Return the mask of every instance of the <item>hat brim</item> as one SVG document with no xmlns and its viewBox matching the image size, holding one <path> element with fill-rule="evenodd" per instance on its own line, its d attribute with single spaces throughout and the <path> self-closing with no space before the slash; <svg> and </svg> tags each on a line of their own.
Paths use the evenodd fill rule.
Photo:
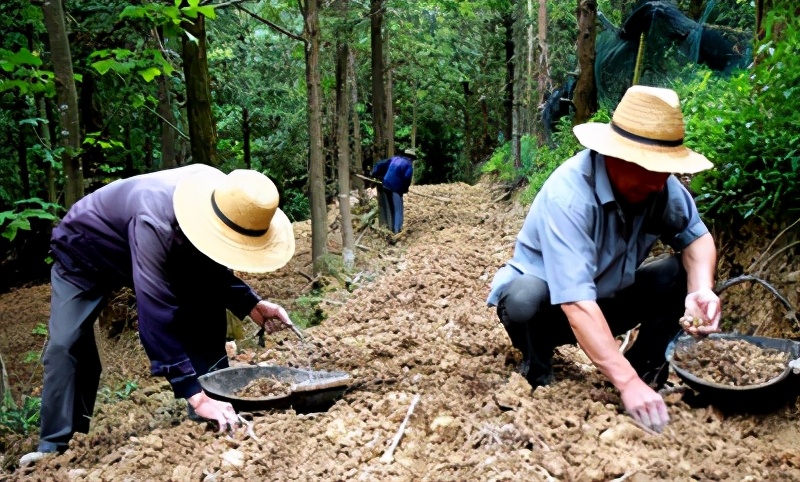
<svg viewBox="0 0 800 482">
<path fill-rule="evenodd" d="M 173 195 L 174 210 L 179 226 L 191 243 L 201 252 L 216 262 L 233 270 L 252 273 L 262 273 L 276 270 L 284 266 L 292 257 L 295 251 L 295 242 L 292 224 L 283 211 L 277 208 L 266 233 L 260 236 L 250 236 L 237 233 L 225 225 L 214 213 L 211 202 L 212 193 L 219 182 L 225 178 L 224 174 L 215 170 L 208 171 L 184 179 L 179 182 Z"/>
<path fill-rule="evenodd" d="M 607 156 L 614 157 L 636 164 L 652 172 L 675 173 L 691 174 L 712 168 L 713 164 L 704 156 L 684 146 L 669 147 L 644 144 L 622 137 L 613 130 L 609 124 L 597 123 L 585 123 L 573 127 L 573 131 L 579 142 L 584 146 Z"/>
</svg>

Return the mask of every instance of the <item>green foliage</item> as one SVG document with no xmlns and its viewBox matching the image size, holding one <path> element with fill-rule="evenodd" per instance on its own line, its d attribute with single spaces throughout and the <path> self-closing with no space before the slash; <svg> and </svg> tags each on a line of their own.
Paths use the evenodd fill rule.
<svg viewBox="0 0 800 482">
<path fill-rule="evenodd" d="M 11 241 L 16 237 L 18 230 L 31 230 L 30 220 L 35 218 L 55 221 L 59 219 L 56 213 L 62 209 L 60 205 L 46 202 L 38 198 L 31 198 L 18 201 L 14 203 L 16 207 L 14 209 L 0 212 L 0 227 L 2 227 L 2 236 Z M 33 204 L 38 207 L 25 208 L 25 204 Z"/>
<path fill-rule="evenodd" d="M 550 174 L 562 163 L 583 149 L 573 134 L 571 120 L 567 117 L 560 119 L 552 136 L 553 146 L 542 146 L 538 151 L 534 164 L 527 173 L 528 185 L 520 197 L 520 202 L 526 205 L 531 203 Z M 601 110 L 590 120 L 594 122 L 607 122 L 608 116 L 607 112 Z"/>
<path fill-rule="evenodd" d="M 54 95 L 54 72 L 38 69 L 43 64 L 37 53 L 32 52 L 26 48 L 22 48 L 15 52 L 0 48 L 0 68 L 5 74 L 0 77 L 0 92 L 16 90 L 18 94 L 23 95 L 43 93 L 49 95 Z"/>
<path fill-rule="evenodd" d="M 135 381 L 127 380 L 125 382 L 119 383 L 112 387 L 110 386 L 103 386 L 98 392 L 99 398 L 102 402 L 107 403 L 130 399 L 132 393 L 138 389 L 138 385 Z"/>
<path fill-rule="evenodd" d="M 309 294 L 298 297 L 295 301 L 295 308 L 289 312 L 290 318 L 294 324 L 301 328 L 306 328 L 320 324 L 325 318 L 325 314 L 319 305 L 323 298 L 320 290 L 313 290 Z"/>
<path fill-rule="evenodd" d="M 0 435 L 4 433 L 14 433 L 22 435 L 26 435 L 36 430 L 39 426 L 40 420 L 41 399 L 37 397 L 23 396 L 21 407 L 18 407 L 11 396 L 10 391 L 6 391 L 4 399 L 0 405 Z"/>
<path fill-rule="evenodd" d="M 495 149 L 490 158 L 481 168 L 481 173 L 496 175 L 499 181 L 511 182 L 519 175 L 514 166 L 513 159 L 511 153 L 511 144 L 507 142 Z"/>
<path fill-rule="evenodd" d="M 91 65 L 100 75 L 104 75 L 111 71 L 124 77 L 134 72 L 140 75 L 146 82 L 150 82 L 159 75 L 171 75 L 174 70 L 172 66 L 163 56 L 160 50 L 154 49 L 145 49 L 139 52 L 135 52 L 128 49 L 106 49 L 93 52 L 88 59 L 97 59 Z"/>
<path fill-rule="evenodd" d="M 800 21 L 789 8 L 771 10 L 767 20 L 767 38 L 758 47 L 758 62 L 751 71 L 741 72 L 726 79 L 703 75 L 696 83 L 678 85 L 685 102 L 684 110 L 687 120 L 687 144 L 708 157 L 715 165 L 715 169 L 701 173 L 692 180 L 692 188 L 698 195 L 698 206 L 706 216 L 736 221 L 756 217 L 770 221 L 797 217 L 800 204 L 800 118 L 795 100 L 800 96 Z M 773 39 L 772 34 L 777 25 L 780 30 L 781 39 Z"/>
<path fill-rule="evenodd" d="M 43 336 L 47 336 L 48 332 L 48 328 L 46 324 L 42 323 L 37 323 L 37 325 L 31 330 L 31 334 Z"/>
<path fill-rule="evenodd" d="M 29 364 L 38 363 L 41 357 L 41 353 L 37 351 L 29 351 L 24 354 L 23 359 L 23 363 Z"/>
</svg>

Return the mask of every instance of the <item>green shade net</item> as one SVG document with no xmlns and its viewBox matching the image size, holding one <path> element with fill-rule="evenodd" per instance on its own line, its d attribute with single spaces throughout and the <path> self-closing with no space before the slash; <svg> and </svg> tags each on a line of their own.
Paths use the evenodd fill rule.
<svg viewBox="0 0 800 482">
<path fill-rule="evenodd" d="M 700 20 L 696 21 L 686 16 L 675 3 L 667 1 L 642 1 L 636 5 L 621 27 L 617 28 L 600 12 L 598 16 L 603 28 L 597 35 L 595 71 L 599 102 L 609 105 L 616 105 L 628 87 L 632 85 L 641 35 L 644 34 L 644 54 L 638 83 L 644 85 L 668 87 L 679 77 L 690 75 L 702 64 L 724 76 L 735 69 L 747 66 L 751 60 L 751 45 L 752 33 L 729 25 L 706 23 L 718 2 L 710 0 Z"/>
</svg>

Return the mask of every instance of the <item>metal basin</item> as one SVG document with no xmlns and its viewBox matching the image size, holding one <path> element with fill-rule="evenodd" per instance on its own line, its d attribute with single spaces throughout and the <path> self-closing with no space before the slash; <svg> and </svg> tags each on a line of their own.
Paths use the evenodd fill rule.
<svg viewBox="0 0 800 482">
<path fill-rule="evenodd" d="M 674 362 L 674 355 L 677 350 L 685 350 L 698 342 L 695 338 L 684 334 L 669 344 L 666 353 L 666 358 L 672 368 L 683 381 L 697 393 L 697 403 L 711 404 L 721 408 L 746 411 L 761 411 L 774 409 L 797 397 L 800 392 L 800 377 L 793 374 L 789 366 L 779 375 L 763 383 L 745 386 L 733 386 L 716 383 L 699 377 Z M 710 338 L 737 340 L 743 340 L 764 348 L 771 348 L 787 353 L 789 361 L 800 357 L 800 343 L 785 339 L 750 336 L 734 334 L 711 334 Z"/>
<path fill-rule="evenodd" d="M 203 389 L 210 397 L 231 403 L 237 411 L 246 411 L 291 408 L 301 413 L 327 410 L 333 403 L 343 395 L 352 379 L 347 372 L 306 370 L 288 367 L 274 366 L 245 366 L 221 369 L 199 377 L 199 381 Z M 291 386 L 289 393 L 263 398 L 242 397 L 235 395 L 251 382 L 260 378 L 272 378 Z"/>
</svg>

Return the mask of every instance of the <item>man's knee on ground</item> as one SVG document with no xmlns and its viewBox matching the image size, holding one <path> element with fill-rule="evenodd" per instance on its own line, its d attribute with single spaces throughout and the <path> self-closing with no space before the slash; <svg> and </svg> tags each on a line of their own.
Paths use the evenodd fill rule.
<svg viewBox="0 0 800 482">
<path fill-rule="evenodd" d="M 545 282 L 533 276 L 526 275 L 519 277 L 510 283 L 505 292 L 501 298 L 505 311 L 508 322 L 524 324 L 531 322 L 540 309 L 543 301 L 548 295 L 547 286 Z"/>
</svg>

